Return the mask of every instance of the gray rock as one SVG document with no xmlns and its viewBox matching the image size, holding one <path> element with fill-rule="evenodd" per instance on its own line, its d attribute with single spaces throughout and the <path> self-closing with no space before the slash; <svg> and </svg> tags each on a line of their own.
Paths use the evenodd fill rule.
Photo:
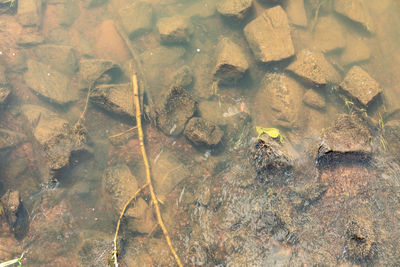
<svg viewBox="0 0 400 267">
<path fill-rule="evenodd" d="M 17 43 L 18 45 L 23 46 L 33 46 L 41 44 L 44 42 L 44 37 L 40 34 L 35 32 L 33 33 L 29 32 L 27 33 L 22 33 L 18 36 Z"/>
<path fill-rule="evenodd" d="M 342 53 L 340 57 L 340 62 L 345 66 L 355 64 L 369 60 L 371 53 L 369 48 L 366 44 L 361 38 L 361 37 L 348 34 L 347 37 L 346 43 L 347 43 L 346 47 Z"/>
<path fill-rule="evenodd" d="M 247 40 L 256 58 L 262 62 L 280 61 L 281 60 L 286 59 L 294 55 L 294 49 L 290 32 L 290 29 L 287 16 L 283 9 L 279 6 L 278 6 L 265 10 L 262 14 L 245 26 L 244 31 Z"/>
<path fill-rule="evenodd" d="M 267 125 L 272 123 L 279 126 L 292 128 L 300 126 L 299 118 L 300 110 L 302 105 L 303 87 L 296 81 L 287 75 L 275 73 L 270 73 L 265 75 L 264 79 L 258 92 L 255 98 L 254 109 L 257 110 L 255 115 L 256 125 Z"/>
<path fill-rule="evenodd" d="M 98 83 L 109 83 L 113 82 L 114 77 L 111 76 L 111 72 L 122 73 L 121 69 L 118 65 L 113 62 L 108 60 L 92 59 L 81 59 L 79 68 L 80 72 L 80 88 L 88 88 L 91 84 Z"/>
<path fill-rule="evenodd" d="M 289 20 L 290 23 L 299 26 L 303 27 L 307 27 L 307 17 L 304 6 L 304 0 L 289 0 L 287 3 L 286 10 Z"/>
<path fill-rule="evenodd" d="M 12 131 L 5 129 L 0 129 L 0 150 L 8 149 L 9 148 L 14 147 L 21 143 L 26 139 L 25 135 Z"/>
<path fill-rule="evenodd" d="M 364 158 L 369 156 L 372 152 L 371 143 L 371 137 L 370 132 L 366 125 L 366 124 L 359 114 L 354 113 L 350 115 L 344 114 L 339 116 L 331 127 L 324 130 L 321 136 L 321 143 L 318 149 L 318 153 L 317 160 L 323 164 L 325 159 L 329 161 L 333 159 L 339 159 L 347 154 L 348 154 L 357 158 Z"/>
<path fill-rule="evenodd" d="M 369 12 L 368 8 L 364 2 L 364 0 L 334 0 L 334 10 L 339 14 L 361 25 L 364 29 L 370 33 L 375 33 L 375 27 L 371 16 Z"/>
<path fill-rule="evenodd" d="M 171 80 L 171 85 L 176 87 L 180 87 L 187 88 L 193 83 L 193 73 L 190 67 L 189 67 L 185 65 L 179 69 L 174 73 L 173 74 Z"/>
<path fill-rule="evenodd" d="M 131 38 L 137 35 L 147 31 L 151 30 L 152 24 L 153 9 L 151 4 L 147 2 L 137 1 L 119 9 L 119 13 L 121 20 L 123 26 L 128 34 Z"/>
<path fill-rule="evenodd" d="M 320 52 L 315 51 L 311 51 L 304 49 L 299 52 L 296 56 L 296 60 L 289 65 L 287 69 L 313 85 L 325 85 L 329 83 L 339 83 L 340 79 L 340 75 L 336 71 L 332 65 L 325 59 L 324 55 Z"/>
<path fill-rule="evenodd" d="M 328 16 L 324 17 L 320 17 L 315 27 L 314 32 L 314 45 L 318 47 L 324 53 L 342 49 L 346 46 L 346 40 L 341 26 L 333 16 Z"/>
<path fill-rule="evenodd" d="M 307 90 L 303 97 L 303 102 L 307 105 L 313 108 L 320 110 L 325 109 L 326 105 L 326 102 L 324 97 L 319 93 L 312 89 L 308 89 L 310 90 Z"/>
<path fill-rule="evenodd" d="M 214 72 L 215 77 L 222 83 L 234 83 L 243 77 L 249 66 L 247 61 L 243 53 L 241 48 L 233 42 L 227 38 L 222 38 L 219 42 L 217 48 L 217 57 L 216 66 Z"/>
<path fill-rule="evenodd" d="M 185 128 L 184 133 L 186 137 L 196 145 L 200 145 L 213 146 L 217 145 L 221 140 L 224 133 L 217 125 L 209 121 L 205 120 L 201 118 L 196 117 L 189 120 Z"/>
<path fill-rule="evenodd" d="M 161 41 L 166 44 L 186 43 L 190 41 L 190 37 L 192 33 L 192 26 L 187 18 L 180 16 L 175 16 L 173 17 L 168 17 L 160 18 L 157 23 L 157 28 L 160 35 Z"/>
<path fill-rule="evenodd" d="M 42 6 L 42 0 L 19 0 L 18 3 L 17 17 L 22 26 L 40 26 L 41 22 Z"/>
<path fill-rule="evenodd" d="M 133 93 L 132 88 L 130 82 L 125 84 L 104 84 L 98 85 L 92 89 L 89 97 L 91 102 L 108 111 L 118 115 L 129 116 L 135 119 L 135 109 L 133 103 Z"/>
<path fill-rule="evenodd" d="M 41 95 L 58 104 L 65 104 L 69 103 L 78 99 L 77 91 L 70 87 L 69 83 L 69 79 L 63 74 L 55 70 L 49 66 L 43 63 L 33 60 L 28 60 L 27 64 L 28 66 L 28 71 L 24 75 L 25 81 L 30 88 L 37 93 Z"/>
<path fill-rule="evenodd" d="M 382 93 L 382 89 L 378 83 L 366 72 L 361 68 L 357 66 L 353 66 L 347 73 L 345 77 L 340 86 L 344 92 L 357 100 L 363 107 L 367 107 L 376 97 Z"/>
<path fill-rule="evenodd" d="M 197 109 L 197 103 L 183 88 L 179 87 L 172 87 L 167 95 L 162 102 L 161 107 L 157 110 L 155 115 L 155 122 L 157 126 L 164 134 L 172 136 L 176 136 L 182 133 L 184 129 L 186 123 L 188 119 L 192 117 Z"/>
<path fill-rule="evenodd" d="M 49 65 L 56 70 L 64 74 L 69 75 L 73 75 L 77 71 L 78 65 L 77 60 L 72 47 L 68 46 L 47 44 L 45 45 L 41 45 L 34 48 L 33 51 L 36 57 L 42 62 Z"/>
<path fill-rule="evenodd" d="M 221 0 L 217 5 L 217 11 L 222 15 L 227 17 L 236 19 L 240 20 L 244 18 L 249 12 L 252 6 L 253 2 L 253 0 Z"/>
</svg>

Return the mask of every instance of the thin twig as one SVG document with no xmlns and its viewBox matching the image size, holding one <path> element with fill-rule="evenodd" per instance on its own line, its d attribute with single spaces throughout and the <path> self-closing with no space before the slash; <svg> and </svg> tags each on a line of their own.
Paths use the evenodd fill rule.
<svg viewBox="0 0 400 267">
<path fill-rule="evenodd" d="M 127 133 L 136 129 L 137 129 L 137 126 L 133 126 L 135 127 L 132 127 L 124 131 L 114 135 L 107 137 L 110 138 L 115 138 L 123 135 Z"/>
<path fill-rule="evenodd" d="M 152 201 L 154 205 L 155 210 L 158 223 L 162 230 L 165 238 L 170 250 L 173 255 L 178 266 L 181 267 L 183 266 L 178 255 L 173 247 L 167 230 L 162 219 L 159 206 L 158 200 L 155 194 L 153 186 L 151 179 L 150 168 L 148 159 L 144 143 L 143 131 L 141 121 L 141 112 L 139 96 L 139 92 L 137 78 L 135 72 L 132 76 L 132 84 L 133 88 L 134 102 L 136 110 L 136 120 L 138 128 L 138 134 L 142 155 L 145 166 L 146 172 L 146 181 L 148 185 L 151 196 Z"/>
</svg>

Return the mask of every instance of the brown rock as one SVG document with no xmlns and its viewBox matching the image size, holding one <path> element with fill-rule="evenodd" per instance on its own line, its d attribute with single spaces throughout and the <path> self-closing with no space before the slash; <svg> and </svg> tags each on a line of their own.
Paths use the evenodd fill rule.
<svg viewBox="0 0 400 267">
<path fill-rule="evenodd" d="M 161 41 L 168 44 L 185 43 L 190 41 L 190 36 L 192 32 L 191 24 L 190 24 L 188 19 L 181 16 L 177 16 L 173 17 L 165 17 L 158 20 L 157 24 L 157 28 L 160 35 Z"/>
<path fill-rule="evenodd" d="M 366 72 L 362 68 L 355 66 L 349 70 L 344 79 L 340 85 L 343 91 L 350 95 L 352 97 L 356 99 L 362 106 L 367 107 L 382 91 L 382 89 L 378 83 Z"/>
<path fill-rule="evenodd" d="M 307 27 L 307 18 L 304 6 L 304 0 L 289 0 L 287 3 L 286 11 L 289 19 L 289 22 L 292 24 L 303 27 Z"/>
<path fill-rule="evenodd" d="M 339 75 L 330 63 L 325 59 L 324 55 L 320 52 L 306 50 L 302 50 L 296 55 L 296 59 L 293 63 L 289 65 L 287 69 L 292 72 L 299 76 L 303 79 L 312 84 L 317 85 L 325 85 L 329 83 L 338 83 L 340 79 Z"/>
<path fill-rule="evenodd" d="M 0 127 L 0 150 L 2 150 L 16 146 L 22 142 L 25 141 L 26 137 L 22 134 L 12 131 L 5 129 L 1 129 Z"/>
<path fill-rule="evenodd" d="M 217 125 L 209 121 L 207 121 L 201 118 L 196 117 L 189 120 L 185 128 L 184 133 L 188 139 L 196 145 L 200 145 L 213 146 L 217 145 L 221 140 L 224 133 Z"/>
<path fill-rule="evenodd" d="M 222 83 L 226 83 L 235 82 L 241 78 L 247 70 L 249 66 L 247 61 L 240 47 L 230 40 L 226 38 L 222 38 L 218 44 L 217 49 L 217 61 L 215 69 L 214 74 Z"/>
<path fill-rule="evenodd" d="M 245 26 L 244 31 L 247 40 L 256 58 L 262 62 L 280 61 L 281 60 L 286 59 L 294 55 L 294 49 L 291 37 L 289 24 L 287 16 L 283 9 L 279 6 L 278 6 L 265 10 L 263 14 L 262 14 Z"/>
<path fill-rule="evenodd" d="M 64 74 L 69 75 L 73 75 L 77 70 L 78 66 L 76 57 L 73 48 L 70 46 L 46 44 L 35 47 L 33 51 L 35 55 L 40 61 L 49 65 L 56 70 Z"/>
<path fill-rule="evenodd" d="M 369 48 L 361 38 L 361 37 L 348 34 L 346 43 L 347 43 L 346 47 L 342 53 L 340 57 L 340 62 L 345 66 L 362 62 L 367 61 L 370 57 L 371 53 Z"/>
<path fill-rule="evenodd" d="M 151 4 L 147 2 L 135 1 L 133 3 L 121 8 L 119 11 L 120 18 L 123 26 L 130 37 L 134 37 L 135 35 L 140 34 L 151 29 L 152 25 L 153 8 Z"/>
<path fill-rule="evenodd" d="M 256 95 L 255 99 L 254 108 L 256 111 L 255 119 L 256 125 L 271 125 L 271 121 L 275 125 L 289 128 L 299 126 L 299 118 L 300 110 L 302 105 L 303 87 L 292 78 L 287 75 L 275 73 L 267 73 L 265 76 L 262 84 Z"/>
<path fill-rule="evenodd" d="M 334 8 L 336 12 L 361 25 L 364 29 L 370 33 L 375 33 L 375 27 L 371 16 L 369 12 L 368 8 L 364 2 L 364 0 L 334 0 Z"/>
<path fill-rule="evenodd" d="M 346 46 L 346 41 L 341 26 L 333 16 L 328 16 L 324 17 L 320 17 L 315 27 L 314 32 L 314 42 L 317 47 L 324 53 L 342 49 Z"/>
<path fill-rule="evenodd" d="M 121 71 L 120 67 L 112 61 L 108 60 L 90 59 L 81 59 L 79 68 L 80 72 L 80 84 L 81 88 L 87 88 L 95 82 L 100 83 L 105 83 L 103 82 L 98 82 L 101 80 L 107 80 L 108 83 L 113 82 L 114 77 L 112 77 L 111 72 L 120 73 Z"/>
<path fill-rule="evenodd" d="M 42 4 L 42 0 L 22 0 L 18 1 L 18 9 L 17 13 L 18 19 L 23 26 L 40 26 L 41 22 Z"/>
<path fill-rule="evenodd" d="M 11 90 L 9 86 L 7 85 L 1 85 L 0 83 L 0 105 L 4 104 L 9 96 L 11 92 Z"/>
<path fill-rule="evenodd" d="M 325 109 L 326 105 L 325 98 L 319 93 L 312 89 L 308 89 L 310 90 L 307 90 L 303 97 L 303 102 L 309 106 L 312 107 L 316 109 Z"/>
<path fill-rule="evenodd" d="M 33 60 L 28 60 L 27 64 L 28 66 L 28 70 L 24 76 L 25 81 L 30 88 L 37 93 L 41 95 L 58 104 L 66 104 L 73 101 L 77 100 L 78 98 L 77 92 L 73 88 L 69 87 L 69 79 L 63 74 L 55 70 L 46 64 Z"/>
<path fill-rule="evenodd" d="M 249 12 L 252 6 L 253 0 L 222 0 L 224 1 L 220 1 L 217 5 L 217 11 L 222 15 L 227 17 L 234 18 L 240 20 L 244 18 Z"/>
<path fill-rule="evenodd" d="M 121 62 L 125 60 L 129 57 L 129 52 L 124 42 L 121 37 L 118 33 L 115 27 L 113 20 L 106 20 L 99 25 L 96 30 L 96 38 L 95 51 L 99 58 L 109 60 Z"/>
<path fill-rule="evenodd" d="M 44 42 L 44 37 L 40 34 L 35 32 L 33 33 L 28 32 L 26 33 L 22 33 L 18 36 L 17 43 L 18 45 L 23 46 L 33 46 L 41 44 Z"/>
</svg>

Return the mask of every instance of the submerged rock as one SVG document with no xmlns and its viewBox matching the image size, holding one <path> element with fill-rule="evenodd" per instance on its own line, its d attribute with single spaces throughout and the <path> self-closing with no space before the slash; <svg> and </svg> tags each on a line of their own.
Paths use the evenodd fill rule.
<svg viewBox="0 0 400 267">
<path fill-rule="evenodd" d="M 17 239 L 23 238 L 27 232 L 29 223 L 28 218 L 29 216 L 20 198 L 19 191 L 14 191 L 8 190 L 2 197 L 0 200 L 2 205 L 9 225 L 12 233 L 13 232 Z"/>
<path fill-rule="evenodd" d="M 271 73 L 266 74 L 262 83 L 256 95 L 254 105 L 257 111 L 256 116 L 255 114 L 256 125 L 265 125 L 272 122 L 274 124 L 289 128 L 294 127 L 298 127 L 300 124 L 300 118 L 303 92 L 303 88 L 297 81 L 285 74 Z"/>
<path fill-rule="evenodd" d="M 324 96 L 312 89 L 308 89 L 310 90 L 307 90 L 303 97 L 303 102 L 309 106 L 313 108 L 321 110 L 326 108 L 326 102 Z"/>
<path fill-rule="evenodd" d="M 156 126 L 166 135 L 176 136 L 182 133 L 184 129 L 186 123 L 188 119 L 192 117 L 197 109 L 197 103 L 183 88 L 179 87 L 172 87 L 167 95 L 162 102 L 161 106 L 162 107 L 155 111 L 156 115 L 154 113 Z"/>
<path fill-rule="evenodd" d="M 289 20 L 290 23 L 299 26 L 303 27 L 307 27 L 307 18 L 304 6 L 304 0 L 289 0 L 287 3 L 286 9 Z"/>
<path fill-rule="evenodd" d="M 217 5 L 217 10 L 220 14 L 229 18 L 234 18 L 240 20 L 244 18 L 249 12 L 252 6 L 253 2 L 253 0 L 222 0 L 224 1 L 220 1 Z"/>
<path fill-rule="evenodd" d="M 353 66 L 347 73 L 344 79 L 340 85 L 342 90 L 353 98 L 357 100 L 363 107 L 368 107 L 370 103 L 382 93 L 382 89 L 378 83 L 366 72 L 361 68 L 357 66 Z"/>
<path fill-rule="evenodd" d="M 124 84 L 104 84 L 98 85 L 92 89 L 89 97 L 91 102 L 104 109 L 108 111 L 118 115 L 129 116 L 135 119 L 135 109 L 133 103 L 133 93 L 132 89 L 131 84 L 128 83 Z"/>
<path fill-rule="evenodd" d="M 11 93 L 11 90 L 9 86 L 8 85 L 4 85 L 0 84 L 0 105 L 3 105 L 4 104 Z"/>
<path fill-rule="evenodd" d="M 314 32 L 314 45 L 318 47 L 321 51 L 325 53 L 330 52 L 337 50 L 343 49 L 346 45 L 346 40 L 341 26 L 336 19 L 332 16 L 328 16 L 324 17 L 320 17 L 315 27 Z"/>
<path fill-rule="evenodd" d="M 222 38 L 219 42 L 217 48 L 217 61 L 216 66 L 214 71 L 214 75 L 218 78 L 221 83 L 228 83 L 235 82 L 241 78 L 245 73 L 248 69 L 249 65 L 240 47 L 230 40 L 226 38 Z"/>
<path fill-rule="evenodd" d="M 77 60 L 74 53 L 73 48 L 69 46 L 57 45 L 48 44 L 44 45 L 41 45 L 34 48 L 33 51 L 36 57 L 42 62 L 50 66 L 56 70 L 64 74 L 69 75 L 73 75 L 76 71 L 78 67 Z"/>
<path fill-rule="evenodd" d="M 245 26 L 244 33 L 251 49 L 258 60 L 264 63 L 274 61 L 278 61 L 292 57 L 294 54 L 294 49 L 290 32 L 290 28 L 287 16 L 284 10 L 279 6 L 277 6 L 266 10 L 262 14 Z"/>
<path fill-rule="evenodd" d="M 34 32 L 29 32 L 25 33 L 21 33 L 18 37 L 17 42 L 18 45 L 23 46 L 33 46 L 41 44 L 44 42 L 44 38 L 40 33 Z"/>
<path fill-rule="evenodd" d="M 157 24 L 157 28 L 162 42 L 167 44 L 186 43 L 190 41 L 190 36 L 192 32 L 192 27 L 188 19 L 184 17 L 180 16 L 176 16 L 174 17 L 165 17 L 158 20 Z"/>
<path fill-rule="evenodd" d="M 173 74 L 171 78 L 171 85 L 177 87 L 181 87 L 186 88 L 190 86 L 193 82 L 193 73 L 190 67 L 189 67 L 185 65 L 179 69 L 174 73 Z"/>
<path fill-rule="evenodd" d="M 345 66 L 354 64 L 366 61 L 370 58 L 371 54 L 371 52 L 369 48 L 366 44 L 360 37 L 348 34 L 346 43 L 347 43 L 346 47 L 342 53 L 340 57 L 340 62 Z"/>
<path fill-rule="evenodd" d="M 250 152 L 250 159 L 251 163 L 255 168 L 257 175 L 257 179 L 260 179 L 262 181 L 267 181 L 279 183 L 285 182 L 283 174 L 287 174 L 291 171 L 294 166 L 297 155 L 293 149 L 288 142 L 282 143 L 278 140 L 271 138 L 268 134 L 264 134 L 257 138 L 256 142 L 252 146 Z"/>
<path fill-rule="evenodd" d="M 25 141 L 26 137 L 26 136 L 20 133 L 15 132 L 10 130 L 0 128 L 0 151 L 6 149 L 16 146 L 22 142 Z"/>
<path fill-rule="evenodd" d="M 33 60 L 28 60 L 27 64 L 28 66 L 28 71 L 24 75 L 25 81 L 30 88 L 37 93 L 58 104 L 65 104 L 69 103 L 78 99 L 78 95 L 75 89 L 70 87 L 69 80 L 65 75 L 57 71 L 46 64 Z"/>
<path fill-rule="evenodd" d="M 318 149 L 317 161 L 321 163 L 327 162 L 332 159 L 339 160 L 348 156 L 352 158 L 359 159 L 368 158 L 372 152 L 371 143 L 371 137 L 370 132 L 366 125 L 366 123 L 358 113 L 349 114 L 343 114 L 339 116 L 331 127 L 324 130 L 321 137 L 322 141 Z"/>
<path fill-rule="evenodd" d="M 128 34 L 131 38 L 137 35 L 150 30 L 152 26 L 153 8 L 151 4 L 147 2 L 140 1 L 136 1 L 119 9 L 119 13 L 122 24 Z"/>
<path fill-rule="evenodd" d="M 219 127 L 219 126 L 211 122 L 201 118 L 196 117 L 189 120 L 185 128 L 184 135 L 191 141 L 196 145 L 200 145 L 213 146 L 217 145 L 221 140 L 224 133 Z"/>
<path fill-rule="evenodd" d="M 20 23 L 24 26 L 40 26 L 41 22 L 42 6 L 42 0 L 19 0 L 18 3 L 17 16 Z"/>
<path fill-rule="evenodd" d="M 334 0 L 334 10 L 339 14 L 361 25 L 364 29 L 370 33 L 375 33 L 375 27 L 371 16 L 369 12 L 368 8 L 364 2 L 364 0 Z"/>
<path fill-rule="evenodd" d="M 336 71 L 332 65 L 325 59 L 324 55 L 320 52 L 315 51 L 311 51 L 304 49 L 299 52 L 296 56 L 296 60 L 286 68 L 306 81 L 314 85 L 325 85 L 329 83 L 338 83 L 340 80 L 340 75 Z"/>
<path fill-rule="evenodd" d="M 122 72 L 121 68 L 116 64 L 110 60 L 90 59 L 81 59 L 80 64 L 80 84 L 81 88 L 87 88 L 96 82 L 101 83 L 113 83 Z"/>
</svg>

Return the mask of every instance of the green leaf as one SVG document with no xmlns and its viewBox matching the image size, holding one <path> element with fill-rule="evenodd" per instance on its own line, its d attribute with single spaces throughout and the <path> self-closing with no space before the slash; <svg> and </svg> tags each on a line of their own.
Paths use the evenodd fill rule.
<svg viewBox="0 0 400 267">
<path fill-rule="evenodd" d="M 20 262 L 21 258 L 15 258 L 17 259 L 10 260 L 6 262 L 0 263 L 0 267 L 4 267 L 9 266 L 13 264 L 18 263 Z"/>
</svg>

